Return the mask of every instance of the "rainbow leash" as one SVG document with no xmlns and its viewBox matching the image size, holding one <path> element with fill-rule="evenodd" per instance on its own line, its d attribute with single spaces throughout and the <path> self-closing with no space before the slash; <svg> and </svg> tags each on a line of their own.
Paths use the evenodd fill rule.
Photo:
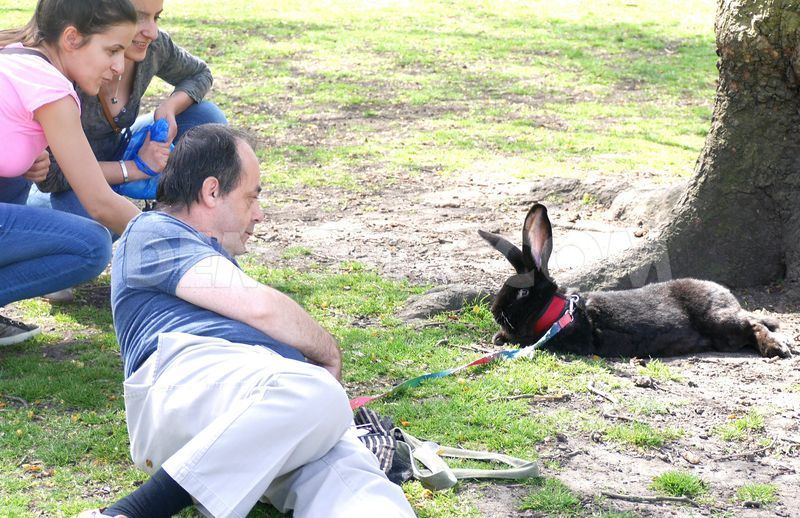
<svg viewBox="0 0 800 518">
<path fill-rule="evenodd" d="M 548 330 L 535 344 L 522 348 L 504 350 L 489 354 L 465 365 L 437 372 L 425 374 L 408 380 L 393 387 L 380 395 L 356 397 L 350 400 L 351 409 L 354 410 L 375 400 L 419 386 L 426 380 L 445 377 L 469 368 L 490 363 L 499 360 L 509 360 L 532 356 L 536 350 L 552 338 L 566 326 L 573 321 L 574 303 L 572 300 L 569 308 Z"/>
</svg>

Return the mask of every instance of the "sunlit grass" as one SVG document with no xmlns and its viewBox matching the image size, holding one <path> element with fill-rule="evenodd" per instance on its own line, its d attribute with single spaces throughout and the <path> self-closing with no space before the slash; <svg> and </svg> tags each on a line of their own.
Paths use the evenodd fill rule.
<svg viewBox="0 0 800 518">
<path fill-rule="evenodd" d="M 690 473 L 675 471 L 668 471 L 654 478 L 651 487 L 657 491 L 666 495 L 677 497 L 684 496 L 692 498 L 705 494 L 708 490 L 708 484 L 694 474 Z"/>
</svg>

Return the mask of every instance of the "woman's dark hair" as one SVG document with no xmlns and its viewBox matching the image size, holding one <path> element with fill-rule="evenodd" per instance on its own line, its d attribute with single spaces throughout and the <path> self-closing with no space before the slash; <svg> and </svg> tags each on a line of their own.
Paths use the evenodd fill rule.
<svg viewBox="0 0 800 518">
<path fill-rule="evenodd" d="M 237 147 L 240 140 L 255 148 L 252 138 L 246 133 L 222 124 L 206 124 L 192 128 L 184 134 L 171 154 L 166 166 L 160 176 L 156 197 L 160 207 L 169 210 L 189 209 L 193 203 L 199 201 L 203 183 L 206 178 L 213 177 L 219 181 L 220 194 L 225 195 L 234 190 L 240 182 L 242 165 Z"/>
<path fill-rule="evenodd" d="M 86 37 L 105 32 L 113 26 L 123 23 L 137 23 L 137 12 L 129 0 L 38 0 L 33 18 L 23 28 L 0 31 L 0 47 L 13 43 L 20 42 L 27 47 L 33 47 L 44 43 L 55 44 L 67 27 L 74 26 L 82 36 Z"/>
</svg>

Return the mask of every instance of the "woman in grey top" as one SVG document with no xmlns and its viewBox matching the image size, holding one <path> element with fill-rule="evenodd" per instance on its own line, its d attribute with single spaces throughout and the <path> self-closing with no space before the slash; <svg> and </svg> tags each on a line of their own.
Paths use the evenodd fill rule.
<svg viewBox="0 0 800 518">
<path fill-rule="evenodd" d="M 82 108 L 81 119 L 83 128 L 107 180 L 111 185 L 148 178 L 140 164 L 159 174 L 167 162 L 170 143 L 192 127 L 208 123 L 227 123 L 226 118 L 215 104 L 202 100 L 212 85 L 212 75 L 206 63 L 175 44 L 168 34 L 158 29 L 158 21 L 163 9 L 163 0 L 131 0 L 140 18 L 132 44 L 125 52 L 125 70 L 117 79 L 104 85 L 97 96 L 89 96 L 78 90 Z M 40 191 L 49 192 L 53 208 L 89 217 L 74 194 L 53 157 L 47 176 L 36 182 Z M 170 126 L 168 143 L 151 142 L 148 137 L 139 152 L 138 161 L 120 159 L 132 132 L 155 119 L 167 118 Z M 175 86 L 173 93 L 157 107 L 154 113 L 138 117 L 142 98 L 154 75 Z"/>
</svg>

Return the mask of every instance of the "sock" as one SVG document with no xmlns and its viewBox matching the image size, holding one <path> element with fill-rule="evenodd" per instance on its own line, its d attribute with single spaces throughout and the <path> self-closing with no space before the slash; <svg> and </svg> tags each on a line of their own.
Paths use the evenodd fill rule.
<svg viewBox="0 0 800 518">
<path fill-rule="evenodd" d="M 136 490 L 103 511 L 103 515 L 108 516 L 124 515 L 129 518 L 156 518 L 172 516 L 193 503 L 190 495 L 161 468 L 152 477 Z"/>
</svg>

